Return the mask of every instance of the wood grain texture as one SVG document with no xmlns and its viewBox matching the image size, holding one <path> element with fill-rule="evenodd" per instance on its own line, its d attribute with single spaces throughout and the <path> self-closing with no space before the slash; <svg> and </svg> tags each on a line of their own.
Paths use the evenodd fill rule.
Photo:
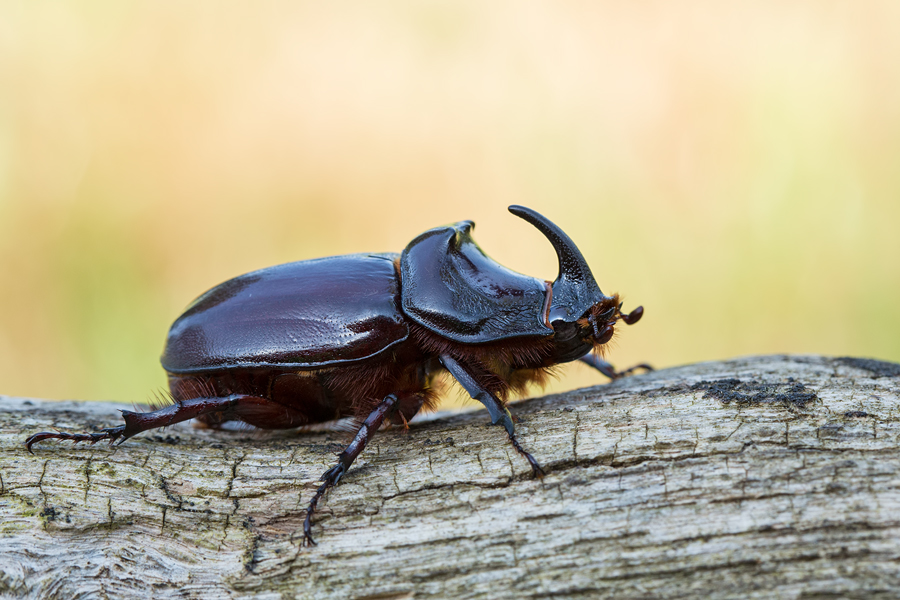
<svg viewBox="0 0 900 600">
<path fill-rule="evenodd" d="M 5 598 L 428 598 L 900 598 L 900 365 L 875 361 L 807 356 L 763 356 L 674 368 L 556 396 L 531 399 L 515 405 L 521 441 L 543 465 L 549 475 L 539 482 L 481 410 L 380 432 L 337 489 L 331 491 L 315 524 L 318 547 L 301 547 L 304 508 L 321 473 L 331 466 L 346 437 L 337 433 L 299 435 L 196 430 L 185 424 L 133 438 L 117 449 L 45 442 L 30 456 L 21 445 L 26 435 L 53 427 L 85 432 L 120 423 L 116 405 L 0 398 L 0 597 Z"/>
</svg>

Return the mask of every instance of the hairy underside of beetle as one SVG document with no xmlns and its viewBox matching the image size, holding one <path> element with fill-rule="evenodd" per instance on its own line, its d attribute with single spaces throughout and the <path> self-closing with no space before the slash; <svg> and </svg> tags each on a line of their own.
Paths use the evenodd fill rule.
<svg viewBox="0 0 900 600">
<path fill-rule="evenodd" d="M 387 418 L 394 423 L 406 423 L 422 410 L 436 410 L 446 391 L 446 372 L 439 360 L 440 355 L 449 355 L 468 367 L 478 383 L 505 404 L 513 394 L 524 394 L 531 385 L 543 386 L 554 373 L 552 338 L 524 338 L 479 345 L 468 345 L 449 341 L 415 324 L 410 324 L 410 339 L 386 354 L 381 360 L 312 370 L 277 370 L 270 368 L 251 370 L 231 370 L 193 375 L 170 375 L 169 381 L 172 398 L 176 404 L 203 397 L 224 397 L 241 393 L 259 400 L 199 415 L 196 420 L 207 426 L 215 427 L 229 421 L 237 420 L 262 429 L 284 429 L 353 417 L 360 424 L 389 393 L 398 396 L 397 409 Z"/>
<path fill-rule="evenodd" d="M 552 353 L 553 349 L 552 336 L 541 338 L 514 338 L 497 342 L 475 345 L 458 343 L 439 336 L 414 323 L 410 326 L 411 336 L 423 351 L 434 356 L 450 355 L 459 362 L 468 366 L 477 381 L 485 388 L 503 402 L 507 401 L 512 393 L 519 394 L 524 393 L 531 384 L 543 386 L 552 375 Z"/>
</svg>

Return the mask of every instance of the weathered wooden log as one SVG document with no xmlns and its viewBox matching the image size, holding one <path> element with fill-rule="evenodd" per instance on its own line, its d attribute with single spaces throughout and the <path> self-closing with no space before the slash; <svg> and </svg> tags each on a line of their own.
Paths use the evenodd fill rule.
<svg viewBox="0 0 900 600">
<path fill-rule="evenodd" d="M 0 597 L 53 598 L 604 598 L 894 598 L 900 596 L 900 365 L 863 359 L 804 356 L 764 356 L 673 368 L 555 396 L 531 399 L 515 405 L 520 440 L 542 463 L 548 476 L 533 481 L 529 467 L 482 412 L 455 415 L 380 432 L 339 486 L 329 493 L 314 526 L 319 546 L 302 546 L 304 510 L 320 474 L 332 465 L 347 436 L 337 433 L 303 434 L 196 430 L 185 424 L 135 437 L 119 447 L 43 443 L 30 455 L 22 445 L 26 435 L 55 427 L 70 431 L 92 431 L 119 423 L 116 405 L 0 398 Z"/>
</svg>

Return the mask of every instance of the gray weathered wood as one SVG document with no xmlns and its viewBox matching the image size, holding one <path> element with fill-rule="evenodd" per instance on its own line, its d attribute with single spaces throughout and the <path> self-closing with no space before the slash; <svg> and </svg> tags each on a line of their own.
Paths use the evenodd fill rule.
<svg viewBox="0 0 900 600">
<path fill-rule="evenodd" d="M 30 456 L 21 445 L 25 435 L 50 428 L 87 431 L 119 423 L 115 405 L 0 398 L 0 598 L 119 598 L 139 595 L 149 598 L 632 598 L 666 597 L 779 598 L 894 598 L 900 596 L 900 365 L 855 359 L 767 356 L 673 368 L 566 394 L 529 400 L 516 405 L 521 442 L 541 461 L 549 475 L 542 481 L 531 480 L 528 467 L 481 412 L 452 416 L 381 432 L 340 486 L 329 494 L 315 526 L 319 546 L 301 547 L 303 510 L 321 473 L 330 466 L 345 437 L 337 433 L 304 435 L 196 430 L 185 424 L 136 437 L 117 449 L 45 442 Z"/>
</svg>

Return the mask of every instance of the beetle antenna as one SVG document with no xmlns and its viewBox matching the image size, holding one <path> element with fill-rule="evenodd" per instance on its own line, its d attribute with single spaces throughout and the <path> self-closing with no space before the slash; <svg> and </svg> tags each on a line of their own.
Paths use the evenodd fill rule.
<svg viewBox="0 0 900 600">
<path fill-rule="evenodd" d="M 643 314 L 643 306 L 638 306 L 629 313 L 625 314 L 620 313 L 620 317 L 626 324 L 631 325 L 639 321 Z"/>
</svg>

